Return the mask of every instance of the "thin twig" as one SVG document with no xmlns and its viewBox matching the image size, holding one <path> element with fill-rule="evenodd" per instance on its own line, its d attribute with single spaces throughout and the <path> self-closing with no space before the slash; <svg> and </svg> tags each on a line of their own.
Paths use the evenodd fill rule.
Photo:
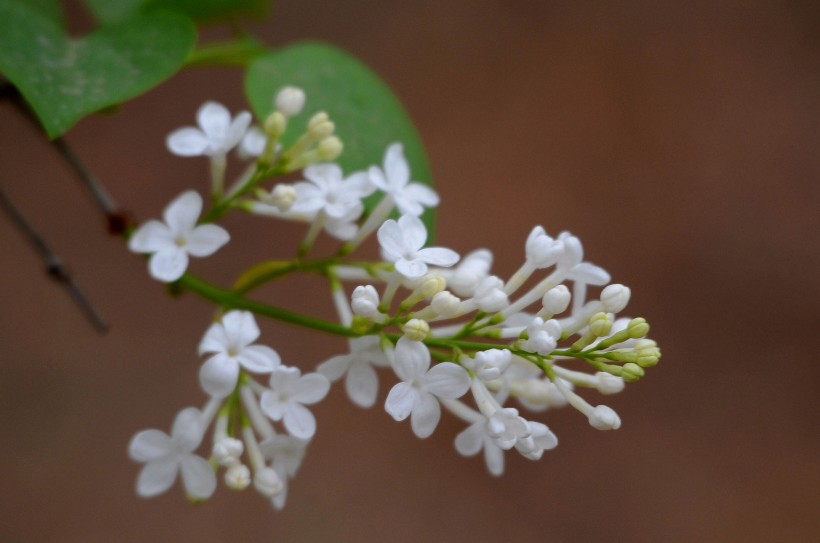
<svg viewBox="0 0 820 543">
<path fill-rule="evenodd" d="M 46 271 L 49 276 L 63 285 L 77 305 L 89 321 L 100 333 L 108 332 L 108 325 L 73 280 L 69 272 L 60 259 L 49 247 L 19 209 L 0 186 L 0 205 L 31 244 L 40 255 L 46 265 Z"/>
</svg>

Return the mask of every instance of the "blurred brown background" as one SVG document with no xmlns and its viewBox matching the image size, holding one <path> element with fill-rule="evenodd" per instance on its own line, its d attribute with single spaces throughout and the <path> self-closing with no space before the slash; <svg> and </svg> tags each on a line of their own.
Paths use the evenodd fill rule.
<svg viewBox="0 0 820 543">
<path fill-rule="evenodd" d="M 143 262 L 105 233 L 95 208 L 50 147 L 7 105 L 0 108 L 0 182 L 73 269 L 75 277 L 113 326 L 104 338 L 93 332 L 61 289 L 44 276 L 41 263 L 6 217 L 0 218 L 0 360 L 1 464 L 0 541 L 76 542 L 211 541 L 498 541 L 751 542 L 820 540 L 820 472 L 817 387 L 820 372 L 815 345 L 818 327 L 818 180 L 820 176 L 820 14 L 814 2 L 690 2 L 356 1 L 282 1 L 258 31 L 272 45 L 314 37 L 345 47 L 377 70 L 401 97 L 424 138 L 442 198 L 438 242 L 463 253 L 483 245 L 495 251 L 497 274 L 508 275 L 522 262 L 524 237 L 536 223 L 554 233 L 567 228 L 583 240 L 588 258 L 634 289 L 628 313 L 648 317 L 665 357 L 645 380 L 604 401 L 620 413 L 624 425 L 617 432 L 597 432 L 571 409 L 540 416 L 559 435 L 560 446 L 535 464 L 510 453 L 503 478 L 489 477 L 480 458 L 461 458 L 451 443 L 463 425 L 447 416 L 431 439 L 416 440 L 407 424 L 394 423 L 380 406 L 364 412 L 347 401 L 340 385 L 315 410 L 320 427 L 281 514 L 252 491 L 234 495 L 222 487 L 205 507 L 188 506 L 178 485 L 157 500 L 139 500 L 132 491 L 139 466 L 126 458 L 127 442 L 141 428 L 168 428 L 178 409 L 205 401 L 198 389 L 196 347 L 210 317 L 209 306 L 190 295 L 174 302 L 148 276 Z M 206 189 L 205 161 L 176 158 L 164 151 L 164 135 L 190 122 L 201 101 L 217 98 L 235 110 L 244 107 L 239 72 L 224 69 L 188 71 L 109 117 L 88 118 L 67 137 L 122 204 L 145 221 L 185 188 Z M 236 240 L 214 259 L 194 262 L 195 271 L 227 285 L 241 265 L 266 257 L 288 257 L 304 231 L 301 227 L 232 216 L 227 225 Z M 262 337 L 279 350 L 285 362 L 307 369 L 344 348 L 344 342 L 266 322 Z M 330 317 L 321 285 L 294 281 L 268 292 L 280 305 Z M 382 373 L 380 399 L 393 381 Z"/>
</svg>

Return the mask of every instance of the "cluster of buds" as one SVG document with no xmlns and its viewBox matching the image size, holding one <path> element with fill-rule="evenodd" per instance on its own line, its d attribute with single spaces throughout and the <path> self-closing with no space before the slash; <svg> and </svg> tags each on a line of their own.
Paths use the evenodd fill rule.
<svg viewBox="0 0 820 543">
<path fill-rule="evenodd" d="M 507 280 L 492 274 L 493 254 L 481 247 L 463 257 L 445 247 L 426 247 L 428 234 L 422 213 L 440 202 L 431 187 L 412 181 L 401 143 L 388 146 L 382 164 L 347 174 L 333 161 L 343 148 L 326 113 L 314 114 L 305 133 L 285 152 L 278 143 L 289 118 L 303 110 L 305 95 L 291 86 L 280 91 L 262 131 L 254 135 L 243 115 L 222 118 L 220 153 L 214 153 L 213 125 L 200 110 L 201 133 L 210 138 L 210 152 L 179 153 L 181 135 L 199 129 L 182 129 L 169 136 L 168 147 L 179 154 L 203 154 L 223 160 L 229 143 L 247 142 L 241 156 L 256 156 L 256 162 L 224 197 L 221 190 L 201 221 L 202 200 L 194 190 L 184 193 L 166 208 L 163 221 L 149 221 L 134 232 L 129 243 L 134 252 L 150 254 L 149 271 L 159 281 L 173 282 L 214 302 L 219 308 L 215 322 L 208 327 L 199 346 L 199 355 L 208 355 L 199 372 L 200 385 L 209 398 L 202 410 L 190 407 L 179 412 L 170 435 L 155 429 L 137 433 L 129 447 L 132 458 L 146 464 L 137 481 L 137 492 L 150 497 L 169 489 L 179 472 L 189 497 L 204 500 L 214 492 L 220 468 L 227 487 L 238 491 L 251 486 L 281 509 L 289 484 L 318 425 L 308 406 L 323 400 L 333 382 L 343 381 L 349 399 L 362 409 L 377 405 L 380 371 L 393 377 L 383 409 L 398 422 L 409 418 L 414 435 L 425 439 L 434 433 L 444 410 L 468 424 L 454 439 L 456 451 L 467 457 L 482 452 L 490 474 L 503 474 L 505 452 L 514 450 L 533 461 L 558 444 L 551 429 L 528 414 L 568 405 L 580 412 L 594 429 L 619 429 L 622 420 L 610 406 L 590 404 L 578 391 L 591 388 L 604 395 L 617 393 L 658 363 L 661 354 L 644 318 L 619 317 L 629 302 L 630 288 L 611 282 L 606 270 L 585 260 L 581 240 L 566 231 L 552 238 L 538 225 L 523 243 L 523 265 Z M 289 261 L 264 262 L 245 271 L 233 291 L 223 290 L 187 273 L 188 256 L 210 256 L 231 239 L 226 230 L 212 223 L 231 209 L 255 215 L 310 223 L 296 258 Z M 284 365 L 274 348 L 256 343 L 261 334 L 253 313 L 348 338 L 346 352 L 319 363 L 312 373 Z M 326 322 L 246 298 L 251 291 L 271 279 L 302 271 L 321 272 L 328 280 L 329 293 L 340 322 Z M 379 262 L 352 261 L 348 256 L 374 232 L 383 256 Z M 342 242 L 333 256 L 310 260 L 314 241 L 323 230 Z M 261 189 L 260 184 L 292 169 L 303 169 L 304 181 Z M 207 459 L 196 454 L 212 425 L 212 440 Z M 382 195 L 367 213 L 364 200 L 376 192 Z M 589 287 L 598 289 L 598 296 L 588 296 Z"/>
</svg>

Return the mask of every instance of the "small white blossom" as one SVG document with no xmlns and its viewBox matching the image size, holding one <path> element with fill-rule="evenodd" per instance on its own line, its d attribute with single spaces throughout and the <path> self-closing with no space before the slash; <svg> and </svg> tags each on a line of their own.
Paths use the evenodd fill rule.
<svg viewBox="0 0 820 543">
<path fill-rule="evenodd" d="M 425 438 L 431 435 L 439 422 L 441 411 L 440 405 L 436 397 L 447 399 L 455 399 L 463 395 L 470 387 L 470 378 L 466 371 L 459 365 L 449 362 L 440 363 L 430 368 L 431 359 L 429 351 L 423 343 L 402 337 L 397 342 L 394 359 L 394 370 L 402 382 L 396 384 L 390 391 L 385 403 L 385 409 L 396 421 L 402 421 L 411 415 L 411 427 L 418 438 Z"/>
<path fill-rule="evenodd" d="M 199 354 L 214 353 L 202 366 L 200 372 L 200 384 L 208 394 L 217 397 L 224 397 L 231 393 L 236 385 L 241 367 L 255 373 L 269 373 L 280 364 L 280 357 L 272 348 L 262 345 L 251 345 L 260 335 L 260 331 L 251 312 L 234 310 L 227 313 L 222 317 L 221 322 L 212 324 L 206 332 L 199 345 Z"/>
<path fill-rule="evenodd" d="M 604 288 L 600 296 L 600 300 L 603 305 L 604 311 L 616 314 L 624 310 L 630 300 L 631 290 L 627 287 L 620 284 L 611 284 Z"/>
<path fill-rule="evenodd" d="M 379 304 L 379 295 L 375 288 L 371 285 L 366 285 L 362 286 L 357 286 L 354 290 L 351 296 L 351 306 L 353 313 L 359 316 L 372 319 L 381 313 L 378 308 Z"/>
<path fill-rule="evenodd" d="M 357 172 L 344 179 L 340 166 L 334 164 L 315 164 L 304 169 L 304 175 L 307 181 L 298 182 L 294 186 L 297 193 L 297 198 L 291 209 L 294 213 L 303 213 L 322 212 L 329 217 L 336 219 L 341 219 L 345 217 L 354 209 L 358 210 L 357 219 L 363 209 L 361 200 L 371 194 L 376 188 L 371 184 L 367 172 Z"/>
<path fill-rule="evenodd" d="M 547 426 L 539 422 L 531 421 L 527 421 L 529 429 L 529 435 L 518 440 L 515 445 L 516 450 L 525 457 L 531 460 L 539 460 L 545 450 L 550 450 L 556 447 L 558 443 L 557 437 Z"/>
<path fill-rule="evenodd" d="M 191 407 L 183 410 L 176 416 L 170 436 L 159 430 L 153 429 L 142 431 L 135 435 L 129 446 L 129 454 L 132 459 L 145 464 L 138 477 L 136 491 L 142 497 L 151 497 L 156 496 L 168 490 L 180 472 L 186 493 L 195 499 L 207 499 L 212 495 L 216 487 L 216 477 L 208 461 L 192 453 L 200 446 L 205 429 L 202 413 L 196 408 Z"/>
<path fill-rule="evenodd" d="M 465 359 L 464 364 L 480 378 L 485 381 L 491 381 L 500 378 L 511 362 L 511 354 L 509 350 L 505 349 L 489 349 L 484 351 L 480 351 L 476 353 L 473 359 Z"/>
<path fill-rule="evenodd" d="M 281 510 L 284 506 L 287 498 L 289 481 L 297 472 L 306 451 L 307 441 L 284 435 L 277 435 L 260 443 L 260 450 L 265 458 L 272 460 L 272 468 L 279 476 L 282 486 L 279 492 L 272 497 L 271 503 L 277 510 Z"/>
<path fill-rule="evenodd" d="M 561 327 L 557 320 L 551 319 L 545 322 L 540 317 L 536 317 L 526 328 L 528 339 L 521 345 L 525 350 L 539 354 L 543 356 L 548 356 L 555 348 L 562 332 Z"/>
<path fill-rule="evenodd" d="M 489 472 L 493 475 L 497 477 L 502 475 L 504 470 L 504 458 L 503 451 L 498 445 L 495 440 L 489 433 L 486 416 L 481 420 L 472 424 L 456 436 L 455 443 L 456 450 L 463 456 L 473 456 L 483 450 L 485 463 Z"/>
<path fill-rule="evenodd" d="M 479 309 L 485 312 L 496 312 L 501 310 L 509 305 L 509 301 L 508 297 L 504 291 L 504 282 L 496 276 L 488 276 L 481 280 L 476 287 L 474 293 L 474 300 L 477 304 Z"/>
<path fill-rule="evenodd" d="M 476 288 L 481 281 L 489 275 L 489 271 L 492 265 L 493 257 L 492 253 L 486 249 L 478 249 L 468 254 L 454 267 L 448 270 L 440 270 L 437 272 L 444 276 L 447 282 L 447 287 L 457 295 L 464 298 L 471 298 L 475 293 Z"/>
<path fill-rule="evenodd" d="M 239 113 L 236 117 L 232 119 L 229 111 L 222 105 L 216 102 L 209 101 L 202 105 L 197 113 L 197 122 L 200 128 L 192 127 L 184 127 L 176 130 L 167 137 L 166 142 L 168 149 L 174 154 L 181 156 L 198 156 L 202 155 L 216 157 L 223 156 L 227 153 L 241 141 L 251 121 L 251 114 L 245 111 Z"/>
<path fill-rule="evenodd" d="M 437 315 L 447 318 L 455 315 L 458 311 L 461 305 L 461 301 L 459 298 L 448 291 L 442 291 L 435 295 L 430 302 L 430 306 Z"/>
<path fill-rule="evenodd" d="M 202 206 L 202 198 L 194 191 L 186 191 L 170 203 L 163 212 L 164 222 L 151 220 L 140 226 L 129 240 L 129 250 L 138 253 L 150 253 L 149 272 L 153 278 L 163 282 L 173 282 L 180 278 L 187 268 L 189 256 L 204 257 L 211 255 L 230 240 L 227 230 L 217 225 L 211 224 L 196 225 Z"/>
<path fill-rule="evenodd" d="M 541 226 L 536 226 L 529 235 L 526 241 L 525 247 L 527 260 L 537 269 L 547 268 L 557 263 L 564 251 L 564 244 L 560 239 L 556 240 L 546 234 L 545 229 Z"/>
<path fill-rule="evenodd" d="M 329 390 L 330 384 L 327 378 L 319 373 L 312 373 L 302 376 L 299 368 L 280 366 L 273 369 L 270 379 L 270 389 L 263 392 L 260 399 L 260 406 L 263 412 L 274 421 L 283 420 L 286 429 L 293 436 L 300 439 L 308 439 L 312 438 L 316 430 L 315 416 L 304 406 L 319 402 L 325 397 Z"/>
<path fill-rule="evenodd" d="M 376 187 L 386 193 L 392 198 L 402 215 L 408 214 L 418 216 L 422 214 L 425 207 L 433 207 L 439 204 L 439 198 L 436 192 L 429 187 L 417 182 L 410 182 L 410 173 L 408 164 L 403 153 L 403 146 L 399 143 L 394 143 L 387 148 L 382 169 L 376 166 L 371 166 L 369 170 L 370 179 Z"/>
<path fill-rule="evenodd" d="M 225 484 L 232 490 L 242 491 L 251 484 L 251 473 L 249 468 L 245 465 L 236 463 L 238 464 L 231 465 L 226 471 L 224 477 Z"/>
<path fill-rule="evenodd" d="M 425 226 L 418 217 L 411 215 L 403 215 L 398 221 L 388 220 L 378 229 L 378 239 L 386 259 L 395 264 L 396 271 L 409 279 L 419 279 L 427 273 L 429 264 L 446 267 L 451 266 L 457 262 L 459 258 L 458 254 L 449 249 L 437 247 L 423 248 L 427 238 L 427 232 Z"/>
<path fill-rule="evenodd" d="M 215 442 L 213 446 L 212 453 L 213 458 L 222 466 L 230 467 L 239 463 L 239 459 L 244 451 L 244 446 L 241 440 L 229 437 L 225 437 Z"/>
<path fill-rule="evenodd" d="M 253 482 L 255 489 L 264 496 L 272 498 L 284 489 L 284 485 L 282 480 L 273 468 L 265 467 L 264 468 L 257 470 L 254 475 Z"/>
<path fill-rule="evenodd" d="M 348 396 L 353 403 L 363 408 L 369 408 L 375 403 L 378 390 L 378 377 L 374 367 L 386 367 L 390 365 L 380 346 L 379 336 L 364 336 L 350 340 L 350 353 L 332 357 L 318 366 L 316 370 L 331 381 L 335 381 L 345 376 L 345 389 Z"/>
<path fill-rule="evenodd" d="M 571 295 L 568 288 L 563 284 L 555 287 L 547 291 L 544 295 L 542 299 L 543 310 L 547 313 L 551 315 L 559 314 L 566 310 L 569 305 L 571 299 Z"/>
</svg>

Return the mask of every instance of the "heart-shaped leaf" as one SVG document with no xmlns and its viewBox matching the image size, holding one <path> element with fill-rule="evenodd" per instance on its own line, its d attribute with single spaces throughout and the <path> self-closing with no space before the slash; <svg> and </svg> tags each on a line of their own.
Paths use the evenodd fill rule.
<svg viewBox="0 0 820 543">
<path fill-rule="evenodd" d="M 338 161 L 346 173 L 365 169 L 371 165 L 381 165 L 386 148 L 390 143 L 401 142 L 411 169 L 412 179 L 431 185 L 431 175 L 422 143 L 411 121 L 396 97 L 382 80 L 371 70 L 352 56 L 337 48 L 317 43 L 302 43 L 255 58 L 249 65 L 245 82 L 248 99 L 258 119 L 264 119 L 273 109 L 273 101 L 278 90 L 285 85 L 297 85 L 305 90 L 308 101 L 303 113 L 289 121 L 289 127 L 283 140 L 286 146 L 293 143 L 306 126 L 308 118 L 319 110 L 327 111 L 336 126 L 336 132 L 344 144 L 344 151 Z M 434 221 L 433 210 L 428 210 L 423 217 L 432 240 Z M 377 197 L 366 202 L 369 210 L 378 201 Z"/>
<path fill-rule="evenodd" d="M 106 23 L 120 22 L 139 13 L 155 9 L 177 11 L 197 21 L 211 21 L 240 16 L 245 16 L 255 18 L 263 18 L 268 14 L 271 0 L 83 0 L 95 16 L 98 21 Z"/>
<path fill-rule="evenodd" d="M 57 24 L 29 7 L 5 0 L 0 2 L 0 70 L 20 91 L 35 111 L 49 137 L 58 137 L 86 115 L 127 100 L 147 91 L 175 73 L 182 64 L 196 41 L 196 30 L 191 21 L 182 15 L 171 13 L 158 13 L 132 19 L 117 25 L 106 26 L 79 40 L 69 38 Z"/>
</svg>

